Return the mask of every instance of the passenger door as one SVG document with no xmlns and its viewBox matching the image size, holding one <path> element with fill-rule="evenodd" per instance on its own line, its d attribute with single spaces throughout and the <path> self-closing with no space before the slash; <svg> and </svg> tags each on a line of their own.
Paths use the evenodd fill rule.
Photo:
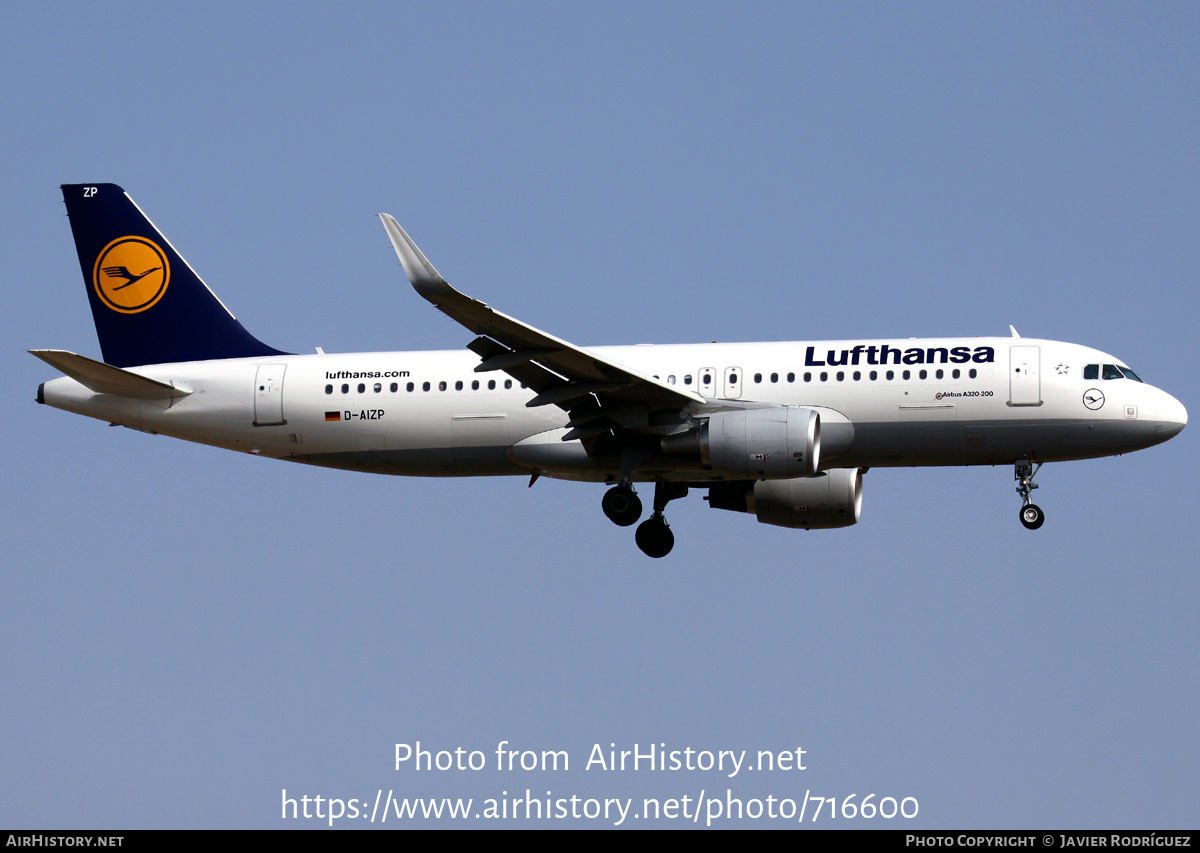
<svg viewBox="0 0 1200 853">
<path fill-rule="evenodd" d="M 1040 406 L 1042 402 L 1040 391 L 1040 347 L 1021 345 L 1010 347 L 1010 391 L 1009 406 Z"/>
<path fill-rule="evenodd" d="M 283 397 L 284 377 L 286 369 L 286 364 L 260 364 L 256 371 L 253 426 L 283 425 L 287 423 L 283 413 Z"/>
</svg>

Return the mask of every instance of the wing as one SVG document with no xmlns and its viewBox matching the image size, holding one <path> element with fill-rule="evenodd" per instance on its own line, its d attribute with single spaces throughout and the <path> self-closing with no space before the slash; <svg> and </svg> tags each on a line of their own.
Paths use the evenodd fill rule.
<svg viewBox="0 0 1200 853">
<path fill-rule="evenodd" d="M 565 440 L 588 437 L 622 425 L 631 411 L 643 416 L 655 410 L 679 409 L 692 404 L 704 404 L 710 401 L 536 329 L 454 289 L 440 275 L 392 216 L 380 213 L 381 220 L 411 284 L 422 297 L 479 337 L 466 346 L 482 358 L 475 372 L 503 371 L 537 392 L 526 406 L 558 405 L 571 415 Z"/>
</svg>

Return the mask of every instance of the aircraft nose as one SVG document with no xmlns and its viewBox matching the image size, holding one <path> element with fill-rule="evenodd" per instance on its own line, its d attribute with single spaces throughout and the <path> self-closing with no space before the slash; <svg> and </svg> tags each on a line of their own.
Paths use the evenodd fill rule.
<svg viewBox="0 0 1200 853">
<path fill-rule="evenodd" d="M 1186 425 L 1188 418 L 1186 409 L 1180 402 L 1173 397 L 1164 393 L 1164 400 L 1158 405 L 1156 431 L 1159 442 L 1165 441 L 1180 433 Z"/>
</svg>

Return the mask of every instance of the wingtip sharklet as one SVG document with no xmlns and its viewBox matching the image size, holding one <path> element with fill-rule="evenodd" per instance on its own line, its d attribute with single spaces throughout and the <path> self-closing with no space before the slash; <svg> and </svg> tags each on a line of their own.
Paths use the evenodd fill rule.
<svg viewBox="0 0 1200 853">
<path fill-rule="evenodd" d="M 438 298 L 447 298 L 458 294 L 437 271 L 394 218 L 387 213 L 379 213 L 380 218 L 396 253 L 410 282 L 420 295 L 433 302 Z"/>
</svg>

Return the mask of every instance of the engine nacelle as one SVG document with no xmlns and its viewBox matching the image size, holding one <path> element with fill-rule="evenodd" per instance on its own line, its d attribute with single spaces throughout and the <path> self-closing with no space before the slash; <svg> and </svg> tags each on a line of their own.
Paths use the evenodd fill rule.
<svg viewBox="0 0 1200 853">
<path fill-rule="evenodd" d="M 714 471 L 730 477 L 749 479 L 777 479 L 803 477 L 817 472 L 820 453 L 820 415 L 808 408 L 779 406 L 771 408 L 716 412 L 695 431 L 665 438 L 662 443 L 663 452 L 669 456 L 695 459 Z"/>
<path fill-rule="evenodd" d="M 825 529 L 851 526 L 859 521 L 862 499 L 862 475 L 860 469 L 834 469 L 812 476 L 793 479 L 714 484 L 709 490 L 710 507 L 756 514 L 759 522 L 792 528 L 809 529 Z"/>
</svg>

